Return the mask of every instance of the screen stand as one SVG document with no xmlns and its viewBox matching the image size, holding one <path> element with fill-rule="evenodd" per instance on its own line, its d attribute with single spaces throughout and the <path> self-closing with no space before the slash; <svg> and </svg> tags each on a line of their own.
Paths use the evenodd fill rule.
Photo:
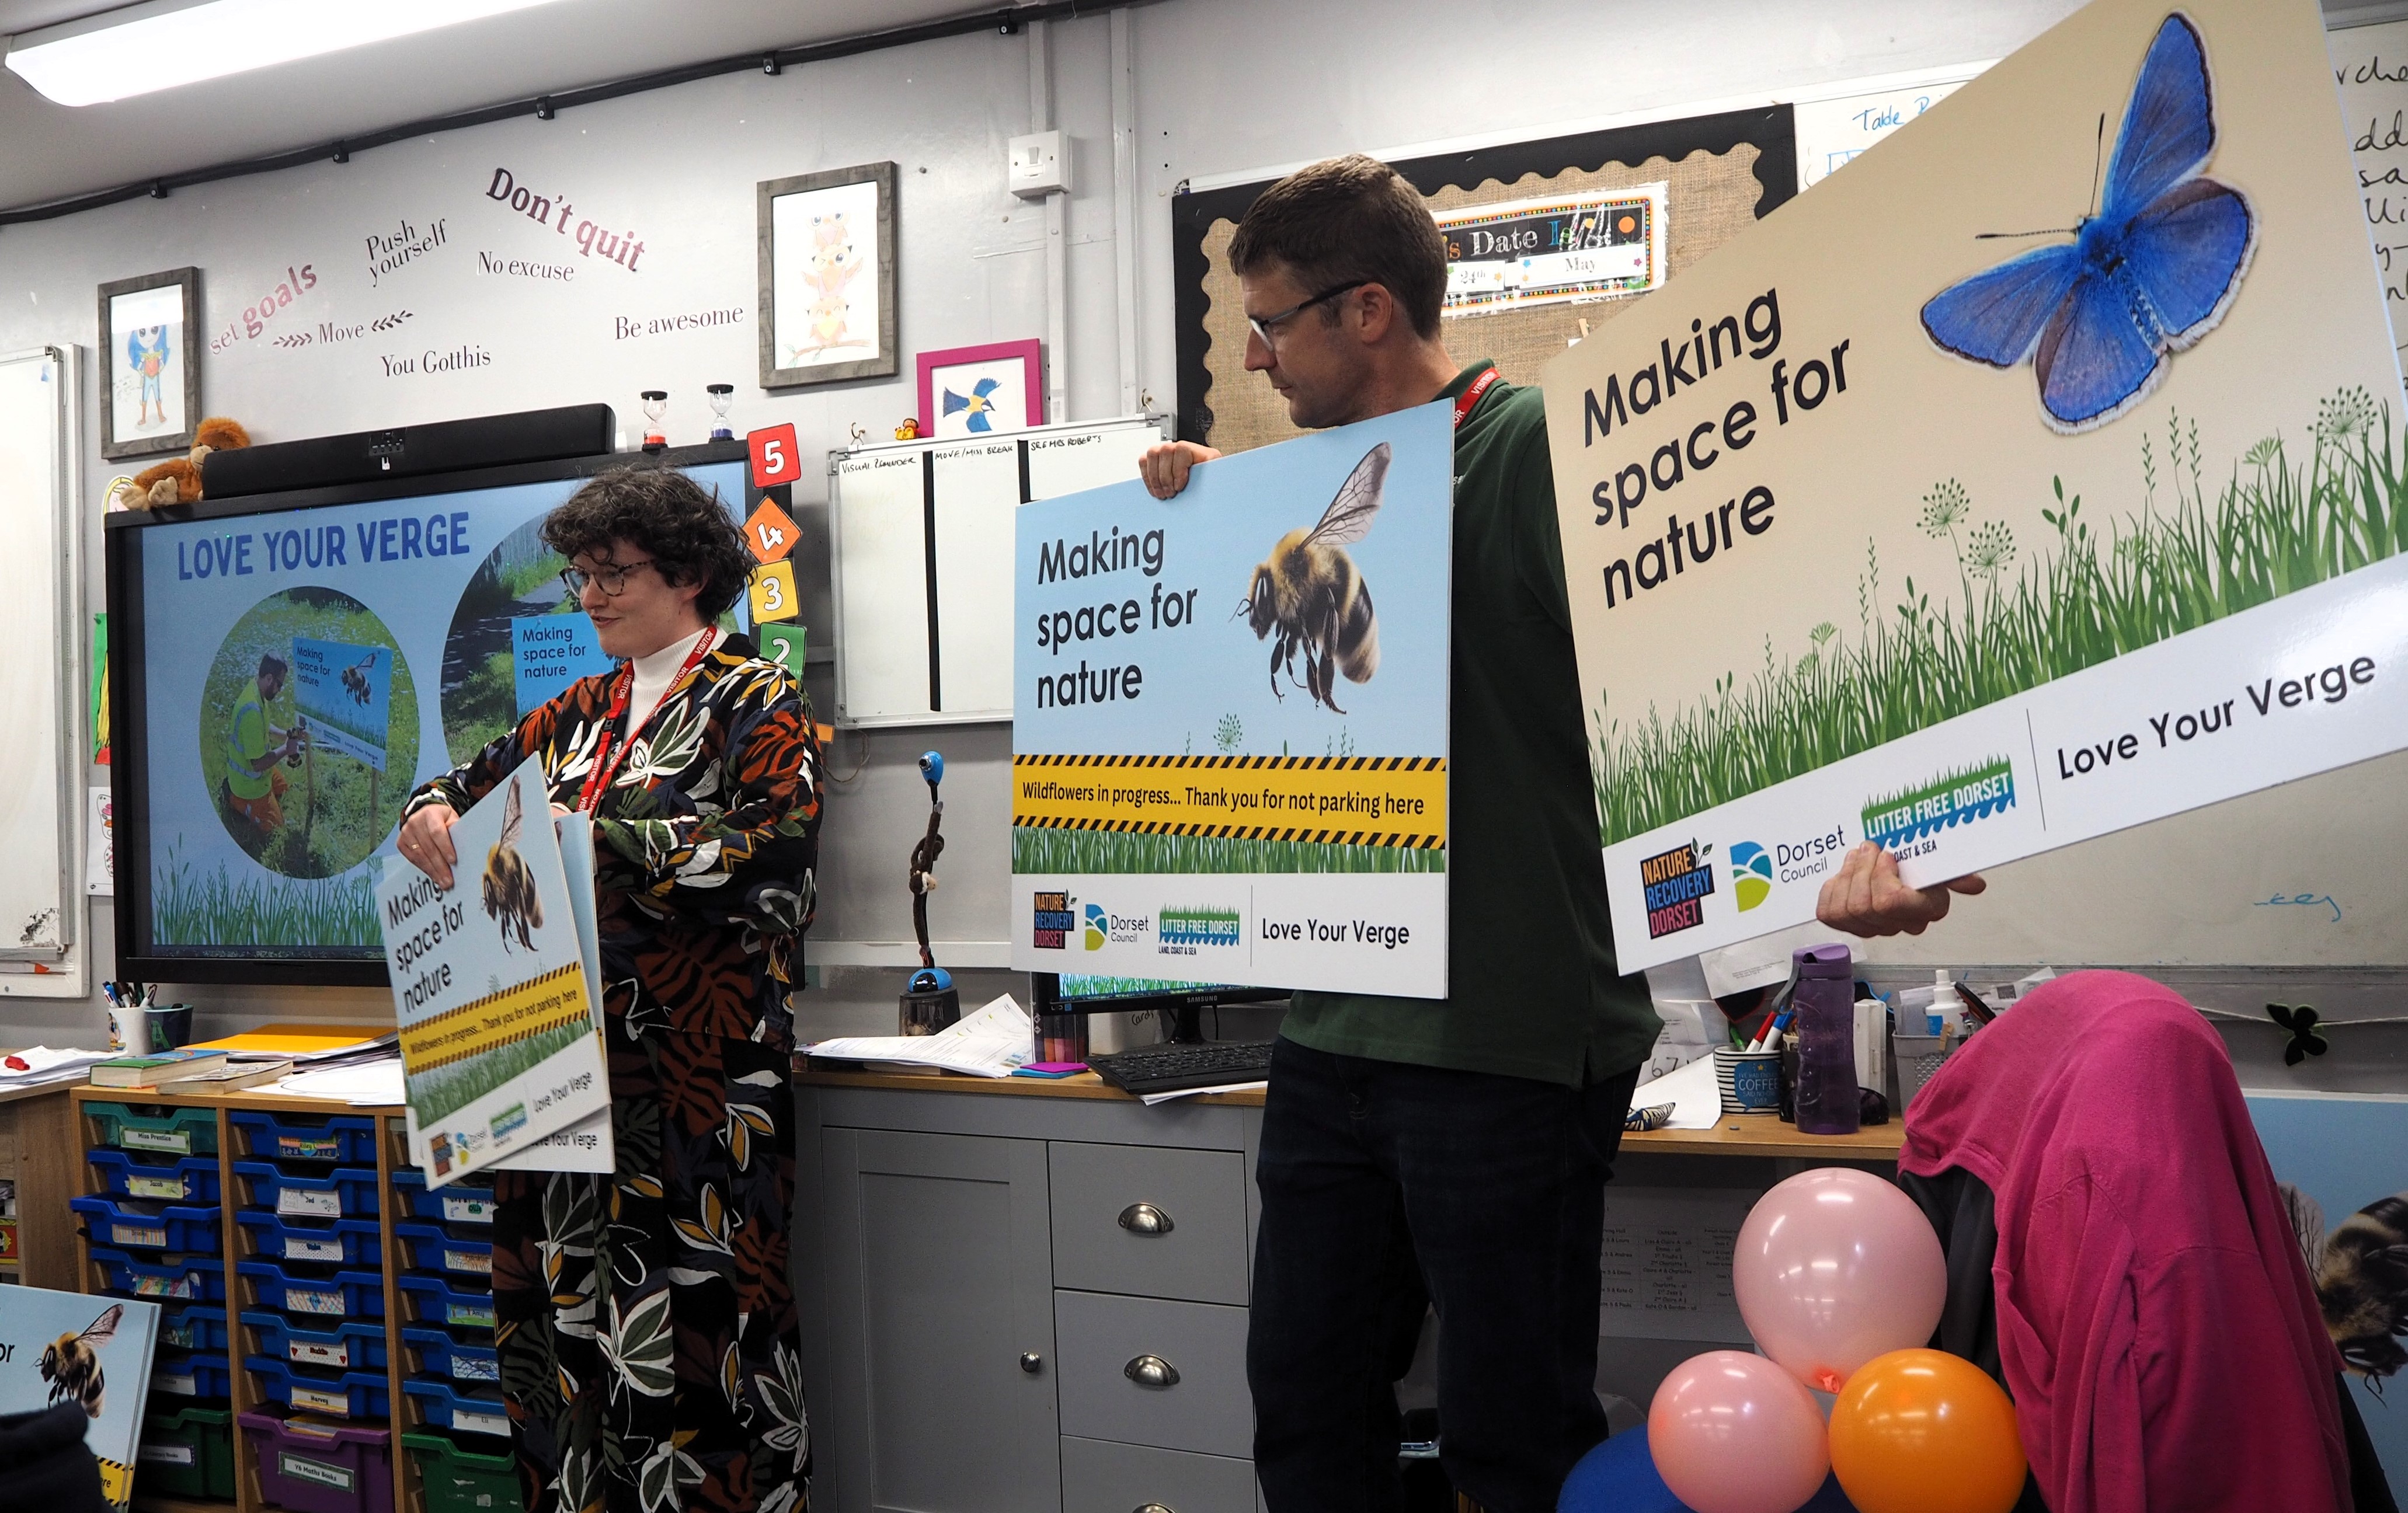
<svg viewBox="0 0 2408 1513">
<path fill-rule="evenodd" d="M 1201 1006 L 1194 1005 L 1185 1005 L 1163 1011 L 1168 1021 L 1168 1043 L 1191 1045 L 1205 1043 L 1201 1021 Z"/>
</svg>

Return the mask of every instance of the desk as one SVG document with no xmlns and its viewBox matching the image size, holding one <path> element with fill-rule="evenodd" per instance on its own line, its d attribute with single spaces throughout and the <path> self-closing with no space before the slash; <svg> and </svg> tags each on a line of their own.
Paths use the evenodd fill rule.
<svg viewBox="0 0 2408 1513">
<path fill-rule="evenodd" d="M 18 1259 L 0 1262 L 0 1280 L 63 1291 L 78 1291 L 75 1228 L 66 1200 L 79 1192 L 80 1145 L 70 1104 L 70 1092 L 80 1082 L 64 1082 L 0 1092 L 0 1178 L 15 1181 L 18 1236 Z"/>
<path fill-rule="evenodd" d="M 796 1278 L 818 1456 L 814 1505 L 849 1513 L 896 1506 L 1005 1513 L 1117 1513 L 1151 1503 L 1190 1513 L 1254 1513 L 1251 1403 L 1243 1375 L 1246 1308 L 1258 1207 L 1253 1178 L 1264 1103 L 1261 1091 L 1205 1095 L 1148 1106 L 1095 1078 L 996 1079 L 811 1065 L 798 1072 Z M 1894 1163 L 1902 1133 L 1895 1123 L 1839 1138 L 1804 1135 L 1770 1116 L 1728 1116 L 1711 1130 L 1626 1134 L 1616 1177 L 1634 1185 L 1763 1188 L 1802 1164 Z M 1628 1355 L 1628 1369 L 1655 1376 L 1702 1346 L 1643 1340 Z M 1148 1355 L 1177 1368 L 1175 1385 L 1140 1387 L 1127 1374 Z"/>
</svg>

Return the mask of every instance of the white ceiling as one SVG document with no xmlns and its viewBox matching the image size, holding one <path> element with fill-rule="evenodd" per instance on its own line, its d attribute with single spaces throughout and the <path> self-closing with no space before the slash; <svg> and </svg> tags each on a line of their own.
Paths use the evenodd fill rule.
<svg viewBox="0 0 2408 1513">
<path fill-rule="evenodd" d="M 48 102 L 11 72 L 0 76 L 0 208 L 11 208 L 336 139 L 436 116 L 772 47 L 826 40 L 1001 7 L 967 0 L 564 0 L 534 9 L 115 103 L 73 108 Z M 92 0 L 0 0 L 0 32 L 18 33 L 117 7 Z"/>
</svg>

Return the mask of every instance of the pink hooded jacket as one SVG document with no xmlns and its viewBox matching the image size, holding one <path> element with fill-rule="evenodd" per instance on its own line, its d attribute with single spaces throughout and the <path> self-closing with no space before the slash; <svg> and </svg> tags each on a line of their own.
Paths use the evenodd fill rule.
<svg viewBox="0 0 2408 1513">
<path fill-rule="evenodd" d="M 1927 1177 L 1959 1166 L 1993 1190 L 1999 1239 L 1993 1266 L 2000 1356 L 2025 1449 L 2051 1513 L 2177 1513 L 2177 1509 L 2348 1513 L 2353 1502 L 2334 1380 L 2342 1363 L 2324 1329 L 2309 1276 L 2222 1042 L 2193 1007 L 2165 987 L 2128 973 L 2081 972 L 2046 984 L 1971 1038 L 1909 1105 L 1901 1169 Z"/>
</svg>

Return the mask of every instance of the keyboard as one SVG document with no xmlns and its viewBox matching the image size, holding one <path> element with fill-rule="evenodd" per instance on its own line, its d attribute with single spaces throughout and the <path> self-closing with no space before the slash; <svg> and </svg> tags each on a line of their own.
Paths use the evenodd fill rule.
<svg viewBox="0 0 2408 1513">
<path fill-rule="evenodd" d="M 1092 1068 L 1106 1081 L 1134 1096 L 1262 1080 L 1268 1078 L 1271 1056 L 1272 1041 L 1158 1045 L 1139 1048 L 1091 1061 Z"/>
</svg>

